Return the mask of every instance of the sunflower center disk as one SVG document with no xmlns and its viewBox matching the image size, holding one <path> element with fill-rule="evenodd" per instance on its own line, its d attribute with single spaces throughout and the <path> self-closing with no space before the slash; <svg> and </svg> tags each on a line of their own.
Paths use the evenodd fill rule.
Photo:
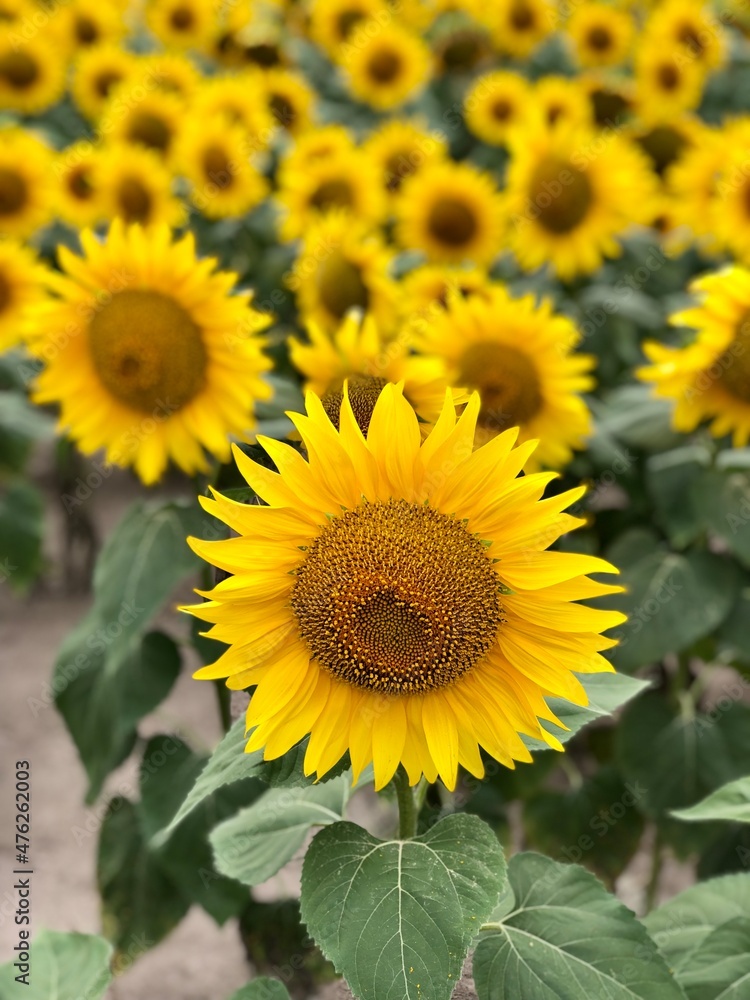
<svg viewBox="0 0 750 1000">
<path fill-rule="evenodd" d="M 736 327 L 734 340 L 728 349 L 722 353 L 718 360 L 721 371 L 720 380 L 723 387 L 734 397 L 746 403 L 750 403 L 750 310 L 740 320 Z"/>
<path fill-rule="evenodd" d="M 200 329 L 183 309 L 169 297 L 153 291 L 127 290 L 116 294 L 96 314 L 90 323 L 88 333 L 94 366 L 103 384 L 112 395 L 130 407 L 149 413 L 159 412 L 173 413 L 190 401 L 204 386 L 207 357 Z"/>
<path fill-rule="evenodd" d="M 130 123 L 128 131 L 129 138 L 159 151 L 164 152 L 168 149 L 172 138 L 170 130 L 165 121 L 156 115 L 146 111 L 139 111 L 134 116 Z"/>
<path fill-rule="evenodd" d="M 152 210 L 152 199 L 150 193 L 136 177 L 125 177 L 120 184 L 117 198 L 121 213 L 126 221 L 130 223 L 145 223 L 149 220 Z"/>
<path fill-rule="evenodd" d="M 475 235 L 477 231 L 477 219 L 469 207 L 460 200 L 448 197 L 444 197 L 437 201 L 429 215 L 428 226 L 433 236 L 439 241 L 452 247 L 459 247 L 469 242 Z"/>
<path fill-rule="evenodd" d="M 11 170 L 0 168 L 0 216 L 13 214 L 22 209 L 28 199 L 28 191 L 26 183 L 17 173 Z"/>
<path fill-rule="evenodd" d="M 39 70 L 37 64 L 28 54 L 21 52 L 10 52 L 0 57 L 0 77 L 13 88 L 23 90 L 31 86 L 39 78 Z"/>
<path fill-rule="evenodd" d="M 355 307 L 367 309 L 369 305 L 370 295 L 359 268 L 353 263 L 339 250 L 335 250 L 321 262 L 316 277 L 317 292 L 324 307 L 336 318 L 343 319 L 349 309 Z"/>
<path fill-rule="evenodd" d="M 381 393 L 388 381 L 383 378 L 362 375 L 350 377 L 348 381 L 348 394 L 354 416 L 363 434 L 367 435 L 374 408 Z M 321 402 L 332 423 L 338 429 L 340 425 L 340 412 L 344 397 L 343 384 L 340 388 L 326 392 L 321 398 Z"/>
<path fill-rule="evenodd" d="M 332 519 L 310 549 L 297 574 L 290 601 L 302 635 L 319 664 L 336 677 L 355 686 L 385 694 L 418 694 L 449 685 L 475 666 L 492 646 L 502 619 L 499 581 L 480 541 L 467 531 L 463 523 L 430 507 L 392 499 L 386 503 L 365 503 Z"/>
<path fill-rule="evenodd" d="M 489 342 L 473 344 L 464 352 L 456 383 L 480 392 L 481 406 L 478 423 L 483 428 L 499 432 L 507 428 L 526 423 L 541 409 L 542 399 L 538 377 L 532 363 L 522 352 L 510 346 Z"/>
<path fill-rule="evenodd" d="M 556 234 L 565 234 L 576 228 L 583 220 L 590 209 L 593 199 L 593 194 L 590 182 L 586 174 L 564 159 L 551 158 L 541 162 L 533 172 L 530 184 L 530 197 L 533 205 L 538 213 L 538 220 L 543 227 Z"/>
</svg>

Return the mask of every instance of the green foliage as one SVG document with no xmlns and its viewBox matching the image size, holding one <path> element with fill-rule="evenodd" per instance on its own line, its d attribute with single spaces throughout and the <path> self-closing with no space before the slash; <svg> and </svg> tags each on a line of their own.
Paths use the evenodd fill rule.
<svg viewBox="0 0 750 1000">
<path fill-rule="evenodd" d="M 492 923 L 485 926 L 474 956 L 474 977 L 479 1000 L 580 1000 L 581 996 L 625 1000 L 684 1000 L 684 995 L 642 924 L 589 873 L 576 865 L 562 865 L 540 855 L 527 853 L 514 856 L 509 863 L 509 880 L 515 897 Z"/>
<path fill-rule="evenodd" d="M 0 582 L 7 582 L 17 591 L 25 591 L 39 574 L 42 564 L 43 515 L 43 498 L 38 489 L 21 479 L 14 479 L 6 486 L 0 486 Z"/>
<path fill-rule="evenodd" d="M 232 995 L 228 1000 L 289 1000 L 289 994 L 285 986 L 278 980 L 267 977 L 259 977 L 244 986 Z"/>
<path fill-rule="evenodd" d="M 408 841 L 379 841 L 351 822 L 336 823 L 317 834 L 305 857 L 302 880 L 302 917 L 316 941 L 345 977 L 355 995 L 376 1000 L 396 997 L 448 1000 L 460 973 L 470 942 L 495 907 L 505 884 L 505 864 L 500 847 L 491 831 L 476 816 L 456 815 L 443 819 L 424 835 Z"/>
<path fill-rule="evenodd" d="M 19 956 L 0 966 L 0 1000 L 11 1000 L 20 996 L 34 1000 L 98 1000 L 103 997 L 111 981 L 110 964 L 112 949 L 108 942 L 96 935 L 77 933 L 62 933 L 43 929 L 32 941 L 33 956 L 29 964 L 31 969 L 25 980 L 16 981 L 16 977 L 24 974 L 24 970 L 14 964 Z"/>
<path fill-rule="evenodd" d="M 683 820 L 694 821 L 721 820 L 735 822 L 750 823 L 750 777 L 744 776 L 722 786 L 692 807 L 680 810 L 673 810 L 672 815 Z"/>
</svg>

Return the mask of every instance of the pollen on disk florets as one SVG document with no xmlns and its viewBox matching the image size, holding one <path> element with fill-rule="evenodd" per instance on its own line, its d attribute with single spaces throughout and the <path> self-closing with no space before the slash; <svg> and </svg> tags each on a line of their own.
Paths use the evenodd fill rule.
<svg viewBox="0 0 750 1000">
<path fill-rule="evenodd" d="M 358 687 L 389 694 L 424 693 L 450 684 L 477 664 L 492 646 L 503 618 L 500 583 L 481 541 L 469 532 L 464 523 L 427 505 L 391 499 L 386 503 L 364 503 L 333 518 L 311 546 L 297 571 L 290 601 L 302 636 L 320 665 L 341 680 Z"/>
<path fill-rule="evenodd" d="M 354 416 L 363 434 L 367 434 L 372 415 L 376 404 L 382 390 L 388 383 L 387 379 L 371 376 L 351 376 L 348 380 L 348 395 Z M 344 399 L 343 385 L 340 389 L 327 391 L 321 398 L 322 405 L 335 427 L 339 428 L 341 406 Z"/>
</svg>

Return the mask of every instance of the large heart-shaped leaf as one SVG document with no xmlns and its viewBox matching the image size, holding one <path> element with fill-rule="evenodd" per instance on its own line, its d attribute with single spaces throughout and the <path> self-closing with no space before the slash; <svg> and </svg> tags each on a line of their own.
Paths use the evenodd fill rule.
<svg viewBox="0 0 750 1000">
<path fill-rule="evenodd" d="M 103 996 L 111 981 L 110 963 L 112 955 L 112 946 L 100 936 L 77 933 L 65 933 L 43 930 L 33 939 L 29 964 L 31 968 L 25 979 L 17 980 L 25 972 L 14 964 L 18 956 L 0 967 L 0 996 L 5 1000 L 22 997 L 32 1000 L 98 1000 Z"/>
</svg>

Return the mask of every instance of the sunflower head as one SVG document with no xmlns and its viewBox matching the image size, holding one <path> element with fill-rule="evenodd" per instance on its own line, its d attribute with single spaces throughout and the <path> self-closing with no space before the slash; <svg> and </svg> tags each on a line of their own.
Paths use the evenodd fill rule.
<svg viewBox="0 0 750 1000">
<path fill-rule="evenodd" d="M 65 86 L 67 63 L 66 53 L 49 40 L 38 34 L 19 45 L 17 33 L 6 28 L 0 31 L 0 109 L 13 110 L 27 115 L 38 114 L 61 99 Z"/>
<path fill-rule="evenodd" d="M 248 708 L 249 750 L 264 748 L 265 758 L 278 757 L 309 734 L 304 771 L 322 776 L 349 750 L 355 776 L 373 761 L 376 788 L 383 788 L 402 761 L 411 782 L 442 780 L 453 789 L 459 765 L 482 777 L 481 747 L 506 766 L 531 758 L 518 734 L 523 732 L 561 749 L 540 720 L 556 720 L 545 701 L 550 694 L 585 703 L 585 693 L 572 671 L 612 670 L 599 651 L 614 644 L 599 633 L 623 621 L 618 613 L 593 610 L 577 601 L 619 589 L 589 581 L 587 572 L 614 572 L 609 564 L 590 556 L 544 550 L 579 521 L 561 512 L 583 492 L 576 489 L 539 504 L 549 475 L 537 474 L 515 479 L 532 446 L 514 447 L 513 430 L 475 451 L 472 446 L 479 399 L 472 397 L 459 421 L 449 394 L 433 431 L 423 440 L 415 412 L 395 384 L 381 390 L 365 436 L 359 428 L 349 393 L 344 393 L 337 430 L 316 395 L 308 394 L 306 415 L 293 414 L 308 460 L 291 447 L 261 438 L 279 472 L 270 472 L 235 450 L 240 472 L 268 506 L 242 506 L 217 494 L 203 505 L 238 533 L 227 542 L 190 541 L 200 555 L 234 575 L 205 595 L 208 602 L 185 609 L 212 625 L 207 634 L 230 645 L 218 662 L 197 672 L 198 678 L 226 678 L 230 688 L 256 687 Z"/>
<path fill-rule="evenodd" d="M 373 32 L 357 28 L 352 34 L 351 41 L 341 47 L 338 58 L 347 74 L 351 91 L 355 97 L 379 110 L 389 110 L 401 105 L 428 83 L 430 59 L 429 51 L 417 34 L 392 23 Z"/>
<path fill-rule="evenodd" d="M 132 54 L 115 45 L 97 45 L 82 51 L 75 61 L 71 91 L 74 101 L 82 113 L 92 121 L 99 117 L 113 91 L 121 84 L 131 81 L 136 73 L 137 61 Z"/>
<path fill-rule="evenodd" d="M 3 239 L 0 243 L 0 350 L 4 351 L 14 347 L 21 342 L 28 317 L 33 308 L 46 297 L 46 269 L 37 259 L 34 253 L 27 247 L 13 240 Z"/>
<path fill-rule="evenodd" d="M 526 79 L 519 74 L 509 71 L 496 71 L 479 77 L 467 94 L 464 103 L 464 116 L 467 127 L 474 135 L 491 145 L 505 145 L 510 133 L 522 123 L 531 98 L 531 89 Z"/>
<path fill-rule="evenodd" d="M 69 224 L 79 227 L 92 226 L 102 218 L 104 211 L 97 176 L 100 151 L 90 143 L 85 140 L 70 146 L 58 153 L 54 163 L 54 173 L 56 181 L 56 193 L 55 202 L 58 215 Z"/>
<path fill-rule="evenodd" d="M 624 62 L 629 55 L 635 34 L 635 26 L 631 11 L 619 10 L 611 4 L 598 2 L 586 2 L 575 8 L 567 24 L 567 33 L 576 56 L 581 65 L 588 67 L 615 66 Z"/>
<path fill-rule="evenodd" d="M 0 129 L 0 236 L 10 236 L 22 239 L 29 236 L 42 226 L 51 221 L 54 204 L 54 190 L 52 178 L 52 152 L 47 146 L 23 129 L 11 128 Z"/>
</svg>

